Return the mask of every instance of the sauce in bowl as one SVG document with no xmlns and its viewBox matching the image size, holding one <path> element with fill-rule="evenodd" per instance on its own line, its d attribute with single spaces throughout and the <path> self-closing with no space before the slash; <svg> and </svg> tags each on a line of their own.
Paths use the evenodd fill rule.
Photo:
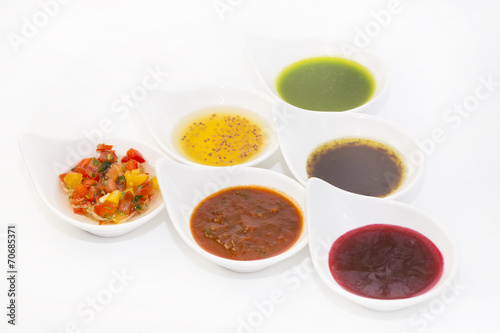
<svg viewBox="0 0 500 333">
<path fill-rule="evenodd" d="M 259 116 L 245 109 L 233 107 L 215 107 L 200 110 L 188 116 L 179 124 L 178 129 L 174 135 L 174 140 L 182 154 L 186 159 L 199 164 L 211 166 L 228 166 L 241 164 L 256 158 L 263 150 L 267 143 L 264 122 Z"/>
<path fill-rule="evenodd" d="M 276 85 L 278 93 L 283 100 L 299 108 L 316 111 L 345 111 L 361 106 L 371 99 L 375 90 L 375 79 L 367 68 L 354 61 L 338 57 L 330 57 L 326 56 L 304 59 L 292 64 L 284 69 L 277 79 Z"/>
<path fill-rule="evenodd" d="M 399 226 L 375 224 L 362 227 L 352 230 L 343 235 L 336 240 L 331 248 L 329 256 L 329 264 L 332 275 L 339 285 L 345 289 L 355 294 L 366 297 L 380 299 L 399 299 L 413 297 L 424 293 L 432 288 L 439 280 L 443 271 L 443 258 L 438 248 L 425 236 L 411 229 Z"/>
<path fill-rule="evenodd" d="M 309 155 L 306 167 L 308 177 L 316 177 L 324 180 L 332 185 L 351 192 L 368 196 L 385 197 L 389 195 L 399 188 L 404 180 L 406 169 L 399 153 L 390 147 L 379 142 L 361 138 L 343 138 L 330 141 L 320 145 Z"/>
<path fill-rule="evenodd" d="M 299 206 L 288 196 L 276 190 L 261 186 L 251 185 L 230 187 L 215 193 L 203 200 L 195 209 L 191 217 L 191 230 L 193 237 L 198 244 L 208 252 L 221 257 L 236 260 L 256 260 L 271 257 L 287 251 L 300 237 L 303 227 L 303 215 Z"/>
</svg>

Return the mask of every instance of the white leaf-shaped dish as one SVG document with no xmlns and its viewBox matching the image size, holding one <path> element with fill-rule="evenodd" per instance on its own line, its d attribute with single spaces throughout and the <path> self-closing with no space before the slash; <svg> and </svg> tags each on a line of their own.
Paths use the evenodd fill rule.
<svg viewBox="0 0 500 333">
<path fill-rule="evenodd" d="M 257 74 L 269 93 L 279 100 L 281 98 L 277 91 L 276 84 L 277 78 L 284 69 L 293 63 L 303 59 L 322 56 L 340 57 L 354 61 L 366 67 L 373 74 L 375 81 L 375 90 L 373 95 L 368 102 L 356 108 L 342 112 L 354 112 L 375 113 L 379 111 L 387 101 L 390 79 L 386 67 L 378 57 L 355 47 L 347 42 L 326 38 L 279 39 L 254 35 L 246 35 L 243 39 L 244 48 Z M 339 113 L 337 112 L 325 112 L 328 113 Z"/>
<path fill-rule="evenodd" d="M 332 140 L 346 137 L 370 139 L 385 144 L 399 152 L 406 167 L 406 174 L 402 184 L 392 193 L 384 197 L 409 202 L 414 198 L 420 188 L 421 182 L 425 167 L 425 156 L 415 141 L 402 130 L 390 122 L 376 116 L 357 113 L 345 113 L 327 114 L 323 112 L 312 112 L 295 107 L 283 102 L 276 102 L 274 109 L 274 120 L 283 156 L 291 172 L 304 186 L 308 178 L 306 167 L 308 158 L 315 148 L 324 143 Z"/>
<path fill-rule="evenodd" d="M 216 87 L 206 87 L 182 90 L 157 90 L 148 95 L 148 99 L 140 105 L 139 111 L 149 130 L 156 141 L 165 152 L 174 159 L 183 163 L 193 165 L 200 165 L 184 157 L 176 141 L 181 139 L 174 136 L 180 122 L 193 113 L 207 108 L 220 107 L 234 107 L 247 110 L 249 114 L 253 113 L 263 120 L 263 130 L 266 136 L 266 142 L 261 152 L 255 158 L 239 165 L 252 166 L 262 162 L 273 154 L 279 147 L 277 136 L 272 124 L 272 99 L 262 93 L 248 90 L 220 86 Z"/>
<path fill-rule="evenodd" d="M 261 168 L 237 166 L 229 168 L 205 167 L 186 165 L 166 159 L 160 159 L 156 165 L 156 172 L 159 183 L 170 218 L 179 235 L 194 251 L 212 262 L 228 269 L 240 272 L 251 272 L 263 269 L 286 259 L 295 254 L 307 245 L 307 219 L 305 215 L 305 188 L 291 178 L 277 172 Z M 286 251 L 278 255 L 260 260 L 235 260 L 223 258 L 212 254 L 204 250 L 193 238 L 190 227 L 190 218 L 195 207 L 206 197 L 225 188 L 241 185 L 258 185 L 277 190 L 291 197 L 301 208 L 304 216 L 302 233 L 296 243 Z"/>
<path fill-rule="evenodd" d="M 438 297 L 449 284 L 455 275 L 458 267 L 458 252 L 453 242 L 435 219 L 405 203 L 389 200 L 380 200 L 376 198 L 354 194 L 337 188 L 317 178 L 312 178 L 307 181 L 306 192 L 306 206 L 309 230 L 309 247 L 314 265 L 321 279 L 334 291 L 349 300 L 365 307 L 379 311 L 392 311 L 404 308 Z M 370 224 L 388 224 L 400 226 L 412 229 L 422 234 L 432 241 L 441 252 L 444 264 L 442 276 L 435 286 L 424 294 L 404 299 L 383 300 L 364 297 L 351 293 L 340 286 L 332 276 L 328 262 L 331 246 L 338 237 L 349 231 Z"/>
<path fill-rule="evenodd" d="M 119 224 L 100 225 L 96 222 L 86 217 L 73 212 L 68 201 L 68 193 L 63 191 L 59 182 L 59 175 L 68 171 L 84 158 L 95 156 L 96 146 L 87 139 L 73 140 L 62 140 L 46 137 L 31 133 L 22 133 L 18 139 L 20 148 L 36 189 L 43 200 L 54 212 L 58 216 L 66 222 L 76 227 L 96 235 L 106 237 L 111 237 L 123 235 L 141 226 L 158 214 L 164 207 L 163 199 L 158 195 L 150 205 L 149 210 L 127 222 Z M 146 161 L 145 165 L 148 171 L 154 171 L 153 166 L 159 158 L 166 157 L 163 153 L 150 145 L 126 139 L 113 137 L 104 139 L 106 144 L 112 144 L 118 156 L 124 156 L 129 148 L 137 149 L 142 154 Z"/>
</svg>

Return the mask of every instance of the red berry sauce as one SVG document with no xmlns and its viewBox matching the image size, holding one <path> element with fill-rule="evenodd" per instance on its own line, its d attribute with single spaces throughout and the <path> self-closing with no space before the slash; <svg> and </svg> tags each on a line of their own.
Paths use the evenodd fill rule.
<svg viewBox="0 0 500 333">
<path fill-rule="evenodd" d="M 439 280 L 443 271 L 443 258 L 438 248 L 425 236 L 413 230 L 398 226 L 390 225 L 374 224 L 351 230 L 337 239 L 332 246 L 329 256 L 329 262 L 330 270 L 337 283 L 345 289 L 355 294 L 366 297 L 380 299 L 401 299 L 420 295 L 431 289 Z"/>
</svg>

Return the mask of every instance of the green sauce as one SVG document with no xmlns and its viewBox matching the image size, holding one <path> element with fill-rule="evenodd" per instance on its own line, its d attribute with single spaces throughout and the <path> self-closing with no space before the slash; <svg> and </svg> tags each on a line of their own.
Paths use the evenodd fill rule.
<svg viewBox="0 0 500 333">
<path fill-rule="evenodd" d="M 375 89 L 375 80 L 368 69 L 356 62 L 343 58 L 326 56 L 304 59 L 292 64 L 284 69 L 277 80 L 277 90 L 282 99 L 290 104 L 304 109 L 318 111 L 343 111 L 352 109 L 364 104 L 372 97 Z"/>
</svg>

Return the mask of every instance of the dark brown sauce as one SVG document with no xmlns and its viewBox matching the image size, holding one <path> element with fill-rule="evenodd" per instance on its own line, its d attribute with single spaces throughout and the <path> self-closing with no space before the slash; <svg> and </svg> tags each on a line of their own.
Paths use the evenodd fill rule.
<svg viewBox="0 0 500 333">
<path fill-rule="evenodd" d="M 403 182 L 405 174 L 405 167 L 398 153 L 393 149 L 376 141 L 359 138 L 343 138 L 327 142 L 319 146 L 310 154 L 306 165 L 308 177 L 317 177 L 339 188 L 358 194 L 377 197 L 384 197 L 394 192 Z"/>
</svg>

